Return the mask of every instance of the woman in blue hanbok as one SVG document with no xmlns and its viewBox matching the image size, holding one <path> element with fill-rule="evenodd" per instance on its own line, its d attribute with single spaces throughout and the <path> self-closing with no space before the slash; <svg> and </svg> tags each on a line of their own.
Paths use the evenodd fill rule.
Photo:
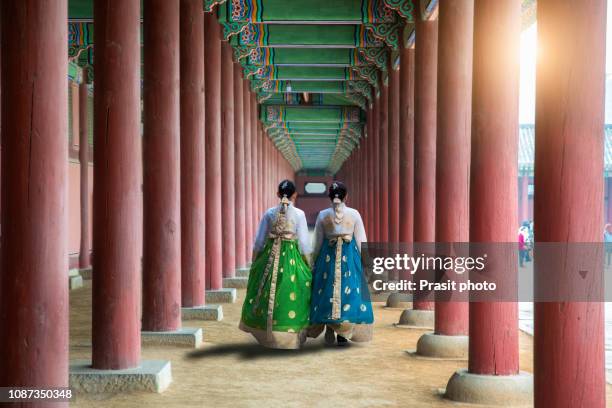
<svg viewBox="0 0 612 408">
<path fill-rule="evenodd" d="M 361 261 L 361 244 L 367 240 L 363 222 L 359 212 L 345 205 L 347 190 L 342 182 L 333 182 L 328 191 L 333 206 L 320 212 L 316 221 L 313 254 L 316 260 L 313 271 L 313 280 L 310 316 L 311 328 L 308 335 L 316 337 L 326 328 L 325 339 L 327 344 L 346 345 L 348 340 L 361 342 L 371 340 L 372 332 L 373 315 L 369 292 Z"/>
</svg>

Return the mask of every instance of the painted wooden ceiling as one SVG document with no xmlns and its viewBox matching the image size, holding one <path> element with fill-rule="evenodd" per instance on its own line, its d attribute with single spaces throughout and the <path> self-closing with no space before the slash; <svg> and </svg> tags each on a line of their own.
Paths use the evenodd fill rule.
<svg viewBox="0 0 612 408">
<path fill-rule="evenodd" d="M 235 59 L 241 64 L 259 103 L 259 117 L 267 134 L 290 162 L 296 171 L 335 173 L 350 154 L 365 136 L 365 111 L 379 92 L 379 88 L 386 79 L 388 69 L 392 69 L 399 47 L 410 37 L 413 5 L 411 0 L 203 0 L 204 9 L 217 15 L 224 37 L 234 48 Z M 94 39 L 93 0 L 69 0 L 69 57 L 82 66 L 93 66 Z M 90 75 L 93 80 L 94 70 L 90 69 Z M 428 7 L 435 7 L 435 0 Z"/>
<path fill-rule="evenodd" d="M 269 136 L 298 171 L 335 173 L 365 136 L 365 111 L 379 92 L 389 69 L 397 68 L 396 62 L 399 48 L 405 44 L 412 31 L 412 0 L 249 0 L 228 0 L 217 6 L 217 14 L 224 31 L 224 37 L 234 48 L 236 58 L 244 68 L 244 72 L 257 96 L 260 104 L 260 118 Z"/>
<path fill-rule="evenodd" d="M 235 58 L 242 66 L 259 103 L 259 117 L 267 133 L 297 171 L 303 171 L 334 174 L 365 136 L 365 111 L 380 93 L 380 89 L 387 81 L 389 69 L 398 69 L 398 48 L 412 46 L 414 39 L 413 18 L 436 18 L 438 0 L 203 0 L 204 9 L 217 15 L 225 39 L 233 46 Z M 93 0 L 69 0 L 69 58 L 83 66 L 91 66 L 93 62 Z M 523 5 L 524 27 L 535 21 L 535 0 L 522 0 Z"/>
</svg>

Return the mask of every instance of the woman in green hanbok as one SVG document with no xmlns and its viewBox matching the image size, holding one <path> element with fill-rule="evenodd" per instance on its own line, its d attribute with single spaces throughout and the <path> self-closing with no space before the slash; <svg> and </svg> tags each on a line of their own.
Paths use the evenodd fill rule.
<svg viewBox="0 0 612 408">
<path fill-rule="evenodd" d="M 285 349 L 298 349 L 306 338 L 306 330 L 309 325 L 309 314 L 312 276 L 308 261 L 311 251 L 307 224 L 304 212 L 292 204 L 297 195 L 294 183 L 285 179 L 278 187 L 278 196 L 281 200 L 278 206 L 268 209 L 264 214 L 257 233 L 253 250 L 253 262 L 251 267 L 245 300 L 243 305 L 240 329 L 252 334 L 259 343 L 267 347 Z"/>
</svg>

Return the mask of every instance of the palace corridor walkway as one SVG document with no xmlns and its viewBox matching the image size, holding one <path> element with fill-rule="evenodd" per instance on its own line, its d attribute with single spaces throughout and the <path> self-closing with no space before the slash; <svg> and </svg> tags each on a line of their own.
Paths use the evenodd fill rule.
<svg viewBox="0 0 612 408">
<path fill-rule="evenodd" d="M 606 53 L 606 0 L 1 0 L 0 168 L 0 387 L 72 388 L 78 398 L 72 406 L 202 407 L 369 406 L 451 406 L 437 392 L 446 386 L 449 400 L 501 404 L 519 401 L 541 408 L 606 408 L 604 317 L 603 271 L 597 251 L 581 259 L 574 248 L 600 249 L 605 229 L 612 249 L 612 155 L 604 160 Z M 315 342 L 296 355 L 263 349 L 237 328 L 245 275 L 262 213 L 278 203 L 276 186 L 284 179 L 295 180 L 297 202 L 312 227 L 319 211 L 331 204 L 324 191 L 339 180 L 349 186 L 347 204 L 360 212 L 369 243 L 389 244 L 474 243 L 500 247 L 517 242 L 517 227 L 533 221 L 533 243 L 560 244 L 559 257 L 535 257 L 533 287 L 558 289 L 558 296 L 537 298 L 534 307 L 534 339 L 519 333 L 517 299 L 512 296 L 481 300 L 449 298 L 422 299 L 391 311 L 377 303 L 375 341 L 367 347 L 332 351 Z M 519 125 L 520 39 L 523 29 L 535 23 L 541 52 L 535 72 L 535 120 L 532 129 Z M 518 249 L 490 251 L 483 277 L 515 288 Z M 341 262 L 335 263 L 331 320 L 351 307 L 340 296 L 360 293 L 342 285 Z M 265 328 L 274 333 L 277 258 L 258 284 L 262 294 L 269 278 L 268 312 Z M 342 241 L 358 240 L 354 231 L 326 236 L 341 251 Z M 435 326 L 433 333 L 392 328 L 394 324 Z M 267 234 L 277 244 L 294 236 L 288 229 Z M 92 277 L 83 288 L 69 293 L 69 283 Z M 207 343 L 197 351 L 181 348 L 185 341 L 201 342 Z M 405 353 L 418 346 L 419 355 L 434 358 L 424 362 Z M 333 222 L 346 226 L 351 221 L 338 211 Z M 19 406 L 47 408 L 49 403 L 36 401 Z M 295 338 L 298 329 L 283 327 L 283 335 Z M 466 277 L 456 264 L 444 272 Z M 151 340 L 176 347 L 164 349 L 149 346 Z M 125 391 L 112 396 L 95 394 L 112 389 Z M 298 223 L 281 216 L 281 227 Z M 285 316 L 300 322 L 292 308 Z M 151 395 L 128 392 L 147 388 Z M 52 408 L 69 408 L 67 400 Z M 469 360 L 436 361 L 469 356 Z"/>
<path fill-rule="evenodd" d="M 403 350 L 415 349 L 417 340 L 424 331 L 393 328 L 403 308 L 387 309 L 382 301 L 375 304 L 375 337 L 372 343 L 364 346 L 354 345 L 345 349 L 325 348 L 321 338 L 308 341 L 304 349 L 296 352 L 265 349 L 257 344 L 250 335 L 239 330 L 237 326 L 245 290 L 239 290 L 237 302 L 224 305 L 224 320 L 219 322 L 191 321 L 189 325 L 202 327 L 205 334 L 205 346 L 196 352 L 187 348 L 147 346 L 143 348 L 143 360 L 163 359 L 172 361 L 173 385 L 162 394 L 133 392 L 114 395 L 80 396 L 71 406 L 78 408 L 89 407 L 93 398 L 98 407 L 145 407 L 149 408 L 200 407 L 206 400 L 206 406 L 227 407 L 315 406 L 320 407 L 412 406 L 421 408 L 438 407 L 487 407 L 482 405 L 458 404 L 443 399 L 437 395 L 437 389 L 444 388 L 451 374 L 466 365 L 464 361 L 428 361 L 408 356 Z M 71 292 L 70 319 L 70 349 L 71 359 L 89 358 L 91 353 L 90 327 L 91 281 L 86 281 L 85 286 Z M 532 371 L 532 337 L 521 332 L 520 341 L 520 370 Z M 607 385 L 608 401 L 612 396 L 612 385 Z M 360 373 L 356 377 L 347 373 Z"/>
<path fill-rule="evenodd" d="M 203 327 L 206 339 L 204 348 L 196 351 L 185 348 L 148 346 L 143 348 L 143 360 L 163 359 L 172 361 L 173 385 L 162 394 L 144 392 L 125 393 L 118 395 L 84 395 L 70 406 L 78 408 L 89 407 L 93 399 L 100 408 L 123 407 L 145 407 L 149 408 L 196 407 L 206 400 L 207 406 L 224 407 L 318 406 L 329 407 L 413 406 L 421 408 L 458 406 L 454 403 L 437 396 L 437 390 L 445 387 L 451 374 L 465 365 L 465 361 L 428 361 L 409 356 L 403 351 L 414 349 L 419 338 L 425 331 L 397 329 L 393 327 L 404 307 L 395 309 L 384 308 L 384 302 L 376 302 L 374 310 L 376 324 L 374 342 L 365 346 L 354 345 L 345 349 L 325 348 L 321 338 L 309 341 L 304 349 L 296 352 L 265 349 L 257 344 L 250 335 L 237 329 L 244 292 L 239 289 L 236 303 L 224 305 L 224 318 L 222 322 L 191 321 L 190 325 Z M 85 287 L 70 292 L 70 349 L 71 359 L 89 358 L 91 353 L 90 321 L 91 317 L 91 282 L 86 280 Z M 532 372 L 532 356 L 533 337 L 521 332 L 520 341 L 520 369 Z M 607 385 L 608 401 L 612 396 L 612 385 Z M 461 404 L 462 407 L 487 407 L 483 405 Z"/>
</svg>

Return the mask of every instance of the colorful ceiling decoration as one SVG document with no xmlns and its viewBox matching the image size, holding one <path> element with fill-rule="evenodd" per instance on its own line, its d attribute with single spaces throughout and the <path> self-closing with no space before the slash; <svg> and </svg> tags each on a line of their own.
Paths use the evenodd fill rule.
<svg viewBox="0 0 612 408">
<path fill-rule="evenodd" d="M 386 82 L 389 68 L 397 68 L 400 46 L 412 46 L 414 40 L 412 15 L 414 8 L 412 0 L 230 0 L 220 1 L 206 0 L 206 6 L 215 9 L 223 29 L 224 37 L 235 48 L 234 56 L 242 66 L 260 105 L 260 118 L 268 135 L 289 160 L 297 171 L 335 173 L 352 151 L 365 138 L 365 112 Z"/>
<path fill-rule="evenodd" d="M 411 0 L 203 0 L 203 9 L 217 15 L 224 38 L 233 46 L 235 60 L 241 64 L 259 103 L 259 117 L 267 134 L 297 171 L 334 174 L 350 154 L 366 138 L 365 111 L 373 102 L 386 82 L 390 68 L 397 68 L 400 47 L 413 45 L 413 16 L 415 8 Z M 69 58 L 78 65 L 93 68 L 93 0 L 69 0 Z M 426 17 L 435 12 L 437 0 L 423 1 L 418 14 Z M 88 69 L 89 79 L 93 78 L 93 69 Z"/>
</svg>

